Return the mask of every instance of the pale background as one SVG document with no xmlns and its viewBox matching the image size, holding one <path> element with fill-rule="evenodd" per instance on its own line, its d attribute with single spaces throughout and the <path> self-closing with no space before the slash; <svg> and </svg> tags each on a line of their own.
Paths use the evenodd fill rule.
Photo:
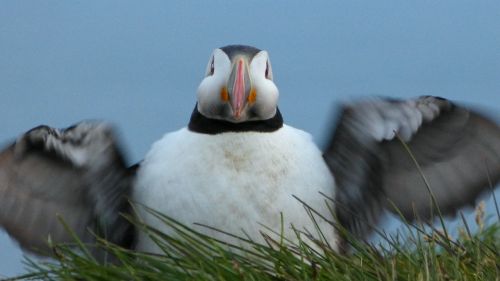
<svg viewBox="0 0 500 281">
<path fill-rule="evenodd" d="M 406 98 L 422 95 L 438 95 L 484 108 L 497 117 L 500 109 L 500 1 L 324 1 L 313 4 L 309 1 L 142 1 L 138 2 L 126 1 L 30 1 L 4 0 L 0 3 L 0 143 L 6 143 L 22 132 L 39 124 L 64 127 L 83 119 L 101 119 L 113 122 L 120 130 L 131 163 L 139 161 L 152 143 L 166 132 L 185 126 L 195 103 L 195 92 L 213 48 L 235 43 L 248 44 L 270 51 L 276 83 L 280 90 L 280 108 L 287 123 L 311 132 L 319 145 L 323 145 L 332 121 L 334 105 L 360 96 L 377 95 Z M 0 276 L 23 272 L 22 255 L 16 245 L 0 229 Z"/>
</svg>

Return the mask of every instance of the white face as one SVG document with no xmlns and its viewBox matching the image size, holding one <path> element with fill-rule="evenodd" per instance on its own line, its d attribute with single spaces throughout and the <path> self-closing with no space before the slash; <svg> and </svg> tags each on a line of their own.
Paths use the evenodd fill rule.
<svg viewBox="0 0 500 281">
<path fill-rule="evenodd" d="M 267 51 L 259 51 L 253 58 L 249 58 L 247 54 L 243 53 L 235 55 L 232 62 L 225 52 L 220 49 L 215 49 L 210 57 L 206 71 L 206 76 L 200 84 L 197 91 L 198 105 L 198 111 L 207 118 L 224 120 L 236 123 L 248 121 L 270 119 L 276 114 L 277 102 L 279 94 L 278 90 L 272 79 L 273 79 L 271 66 Z"/>
</svg>

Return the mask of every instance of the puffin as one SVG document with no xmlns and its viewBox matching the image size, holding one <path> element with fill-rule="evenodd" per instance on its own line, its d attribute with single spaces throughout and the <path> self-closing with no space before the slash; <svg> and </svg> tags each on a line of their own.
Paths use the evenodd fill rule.
<svg viewBox="0 0 500 281">
<path fill-rule="evenodd" d="M 431 221 L 436 214 L 453 215 L 463 206 L 474 204 L 481 194 L 493 188 L 500 180 L 500 125 L 481 112 L 439 97 L 425 96 L 404 100 L 375 97 L 342 104 L 328 131 L 330 138 L 325 150 L 320 150 L 308 133 L 284 123 L 278 104 L 279 91 L 273 80 L 273 73 L 268 52 L 251 46 L 229 45 L 214 50 L 210 56 L 204 76 L 197 90 L 195 106 L 186 127 L 167 133 L 154 144 L 141 162 L 132 166 L 128 165 L 114 127 L 106 122 L 84 121 L 64 129 L 42 125 L 25 132 L 0 152 L 0 226 L 25 249 L 43 255 L 51 255 L 48 239 L 58 243 L 74 241 L 66 226 L 85 243 L 96 243 L 96 233 L 115 244 L 141 252 L 163 253 L 146 232 L 137 229 L 127 218 L 131 216 L 169 235 L 175 235 L 175 230 L 160 221 L 151 210 L 165 215 L 200 232 L 225 242 L 236 244 L 236 235 L 260 242 L 281 231 L 286 241 L 328 245 L 334 250 L 341 251 L 346 247 L 341 228 L 358 238 L 365 239 L 373 232 L 385 211 L 393 212 L 410 221 L 417 219 Z"/>
</svg>

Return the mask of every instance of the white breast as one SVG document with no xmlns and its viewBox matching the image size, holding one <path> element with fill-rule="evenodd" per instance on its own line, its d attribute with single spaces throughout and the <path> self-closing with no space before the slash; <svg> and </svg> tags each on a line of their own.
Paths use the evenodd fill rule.
<svg viewBox="0 0 500 281">
<path fill-rule="evenodd" d="M 263 229 L 259 223 L 279 232 L 281 225 L 280 211 L 284 214 L 285 237 L 296 241 L 296 237 L 291 229 L 291 225 L 300 230 L 306 229 L 315 234 L 315 227 L 301 203 L 291 195 L 295 195 L 329 219 L 333 218 L 326 205 L 326 199 L 319 191 L 333 198 L 334 180 L 309 134 L 286 125 L 277 131 L 270 133 L 244 132 L 210 135 L 195 133 L 184 128 L 176 132 L 167 134 L 154 144 L 141 166 L 134 191 L 134 199 L 191 227 L 193 223 L 205 224 L 244 237 L 243 230 L 253 239 L 262 242 L 262 237 L 259 231 Z M 318 223 L 331 245 L 335 245 L 334 229 L 322 219 L 318 219 Z M 173 233 L 147 213 L 141 210 L 140 216 L 148 224 L 159 228 L 166 233 Z M 138 250 L 158 252 L 154 244 L 143 236 L 139 235 Z M 234 242 L 226 236 L 196 225 L 196 229 L 223 240 Z"/>
</svg>

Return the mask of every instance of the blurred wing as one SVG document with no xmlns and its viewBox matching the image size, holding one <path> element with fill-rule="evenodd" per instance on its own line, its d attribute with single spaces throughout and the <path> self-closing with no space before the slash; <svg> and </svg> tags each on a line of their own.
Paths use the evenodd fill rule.
<svg viewBox="0 0 500 281">
<path fill-rule="evenodd" d="M 112 242 L 125 245 L 132 243 L 132 227 L 119 213 L 129 213 L 128 197 L 131 191 L 132 172 L 127 169 L 110 127 L 101 123 L 81 123 L 62 131 L 44 126 L 35 128 L 23 135 L 14 143 L 0 153 L 0 225 L 26 249 L 45 255 L 50 254 L 47 243 L 49 235 L 53 242 L 74 242 L 60 221 L 59 216 L 83 242 L 90 243 L 94 242 L 94 237 L 91 232 L 104 236 Z"/>
<path fill-rule="evenodd" d="M 426 185 L 425 178 L 440 210 L 444 215 L 454 214 L 457 209 L 468 203 L 472 204 L 480 193 L 499 182 L 500 178 L 500 128 L 497 124 L 475 112 L 470 111 L 441 98 L 431 97 L 422 97 L 417 99 L 404 101 L 381 99 L 371 100 L 344 107 L 332 140 L 324 155 L 325 159 L 335 176 L 337 185 L 336 202 L 336 212 L 340 223 L 359 237 L 365 237 L 377 222 L 382 211 L 386 208 L 412 221 L 416 216 L 422 219 L 429 220 L 438 213 L 433 206 L 429 190 Z M 412 154 L 420 167 L 421 173 L 413 159 Z M 402 141 L 407 144 L 411 153 L 406 149 Z"/>
</svg>

